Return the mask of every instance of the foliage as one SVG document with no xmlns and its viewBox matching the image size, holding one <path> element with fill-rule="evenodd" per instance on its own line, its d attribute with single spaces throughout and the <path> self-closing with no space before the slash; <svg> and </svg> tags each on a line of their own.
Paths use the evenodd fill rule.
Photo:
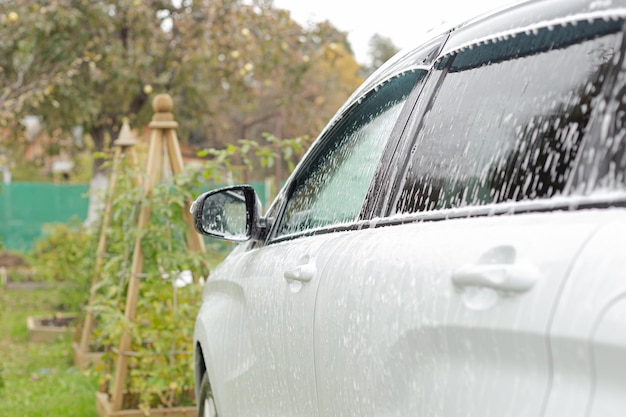
<svg viewBox="0 0 626 417">
<path fill-rule="evenodd" d="M 52 284 L 55 291 L 61 294 L 57 308 L 68 311 L 80 311 L 86 301 L 91 278 L 90 273 L 93 269 L 93 263 L 96 243 L 94 233 L 80 224 L 76 218 L 65 224 L 54 224 L 45 228 L 43 236 L 36 241 L 32 249 L 28 254 L 29 262 L 32 266 L 37 280 Z"/>
<path fill-rule="evenodd" d="M 201 147 L 221 147 L 240 138 L 260 139 L 263 132 L 270 131 L 279 137 L 316 136 L 321 126 L 362 80 L 345 36 L 326 21 L 305 29 L 291 19 L 287 11 L 274 8 L 271 1 L 224 0 L 205 2 L 170 0 L 147 2 L 132 0 L 82 1 L 70 0 L 52 0 L 42 4 L 35 0 L 0 1 L 0 120 L 14 133 L 22 128 L 14 122 L 29 113 L 42 116 L 46 130 L 53 140 L 70 137 L 75 126 L 82 126 L 93 140 L 96 152 L 106 147 L 106 136 L 114 137 L 123 117 L 130 117 L 131 124 L 144 126 L 151 114 L 150 97 L 153 92 L 167 91 L 177 102 L 181 137 Z M 328 52 L 329 48 L 340 51 L 341 60 Z"/>
<path fill-rule="evenodd" d="M 12 180 L 18 182 L 47 182 L 51 179 L 42 172 L 42 167 L 36 163 L 31 162 L 27 161 L 22 161 L 13 165 L 11 169 L 12 176 Z"/>
<path fill-rule="evenodd" d="M 219 183 L 225 183 L 235 180 L 247 183 L 252 172 L 258 177 L 264 178 L 273 175 L 265 171 L 285 163 L 289 172 L 293 170 L 295 165 L 311 142 L 310 137 L 298 137 L 291 139 L 282 139 L 267 133 L 263 135 L 266 143 L 260 143 L 253 140 L 240 139 L 235 143 L 228 144 L 224 149 L 211 148 L 200 151 L 198 155 L 211 158 L 203 164 L 203 176 Z M 279 182 L 282 178 L 278 178 L 275 182 Z"/>
<path fill-rule="evenodd" d="M 208 276 L 213 257 L 220 252 L 210 247 L 208 253 L 190 251 L 185 243 L 187 226 L 182 215 L 193 192 L 199 188 L 199 176 L 188 172 L 168 178 L 154 187 L 149 201 L 143 198 L 141 187 L 137 187 L 138 174 L 124 158 L 121 165 L 114 195 L 110 196 L 114 209 L 107 233 L 107 252 L 98 283 L 95 289 L 97 297 L 92 307 L 97 323 L 93 333 L 93 343 L 107 352 L 108 369 L 104 370 L 103 380 L 110 374 L 117 356 L 118 343 L 126 327 L 131 329 L 133 355 L 129 360 L 128 393 L 137 400 L 126 407 L 177 406 L 193 386 L 192 358 L 189 345 L 193 332 L 193 325 L 199 305 L 201 288 L 197 282 L 186 282 L 182 285 L 181 274 L 196 278 Z M 130 323 L 125 319 L 126 297 L 135 240 L 141 234 L 143 258 L 140 292 L 134 321 Z M 150 204 L 150 221 L 146 228 L 138 230 L 137 224 L 139 204 Z"/>
<path fill-rule="evenodd" d="M 51 2 L 50 7 L 41 7 L 37 2 L 16 1 L 0 3 L 0 21 L 2 25 L 2 35 L 0 39 L 0 120 L 11 120 L 14 114 L 19 114 L 28 103 L 36 107 L 52 92 L 55 86 L 70 83 L 78 71 L 83 62 L 76 49 L 65 50 L 65 48 L 77 46 L 81 40 L 71 38 L 79 19 L 78 11 L 72 11 L 65 2 Z M 53 101 L 52 105 L 60 106 L 59 102 Z M 84 48 L 77 49 L 82 52 Z"/>
<path fill-rule="evenodd" d="M 0 400 L 2 397 L 5 386 L 4 375 L 4 370 L 2 364 L 0 364 Z M 0 322 L 2 322 L 2 318 L 4 307 L 4 301 L 0 306 Z M 0 239 L 0 249 L 2 249 L 2 244 Z"/>
<path fill-rule="evenodd" d="M 91 151 L 92 146 L 88 138 L 84 137 L 79 145 L 73 139 L 61 134 L 51 137 L 41 135 L 37 141 L 26 138 L 22 131 L 22 125 L 17 125 L 13 128 L 4 130 L 5 135 L 4 139 L 0 136 L 0 169 L 3 164 L 8 167 L 11 173 L 12 181 L 17 182 L 45 182 L 60 181 L 72 183 L 88 183 L 91 177 L 93 157 Z M 50 173 L 53 159 L 62 160 L 71 160 L 74 164 L 68 178 L 63 178 Z"/>
<path fill-rule="evenodd" d="M 137 186 L 141 176 L 131 165 L 124 154 L 120 166 L 118 179 L 114 194 L 105 198 L 110 199 L 114 208 L 108 229 L 106 231 L 106 251 L 104 255 L 104 262 L 98 274 L 98 281 L 94 289 L 98 297 L 92 307 L 97 318 L 97 327 L 93 330 L 92 351 L 98 351 L 115 346 L 120 337 L 123 330 L 123 315 L 125 303 L 125 293 L 135 238 L 135 230 L 139 207 L 137 203 L 141 200 L 141 188 Z M 103 232 L 98 228 L 99 233 Z"/>
<path fill-rule="evenodd" d="M 21 251 L 3 249 L 2 240 L 0 237 L 0 266 L 5 268 L 6 279 L 12 283 L 31 281 L 32 277 L 32 274 L 28 266 L 23 252 Z M 1 319 L 2 306 L 0 306 L 0 317 Z"/>
</svg>

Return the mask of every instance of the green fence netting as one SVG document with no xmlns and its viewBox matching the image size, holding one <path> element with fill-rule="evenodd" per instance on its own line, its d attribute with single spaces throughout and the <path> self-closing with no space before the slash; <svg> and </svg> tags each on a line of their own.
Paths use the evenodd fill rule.
<svg viewBox="0 0 626 417">
<path fill-rule="evenodd" d="M 35 239 L 41 235 L 43 224 L 65 222 L 76 216 L 82 221 L 86 218 L 88 206 L 88 185 L 77 185 L 34 183 L 12 183 L 0 185 L 0 236 L 3 244 L 7 249 L 24 251 L 30 249 Z"/>
</svg>

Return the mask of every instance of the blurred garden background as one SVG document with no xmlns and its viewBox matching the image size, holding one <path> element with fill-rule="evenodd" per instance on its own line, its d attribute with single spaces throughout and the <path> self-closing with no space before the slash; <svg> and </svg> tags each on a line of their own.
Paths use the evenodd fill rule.
<svg viewBox="0 0 626 417">
<path fill-rule="evenodd" d="M 82 416 L 109 415 L 96 407 L 95 393 L 110 394 L 122 333 L 133 334 L 123 408 L 136 409 L 145 415 L 158 408 L 194 407 L 191 349 L 193 322 L 199 304 L 202 284 L 231 247 L 207 239 L 201 251 L 188 250 L 184 214 L 190 200 L 205 190 L 233 183 L 253 183 L 266 208 L 295 165 L 335 112 L 370 73 L 397 51 L 391 40 L 379 34 L 371 38 L 369 63 L 357 63 L 345 34 L 326 21 L 303 26 L 269 0 L 48 0 L 0 1 L 0 337 L 0 416 Z M 150 193 L 150 225 L 139 229 L 137 220 L 142 204 L 146 205 L 145 166 L 153 130 L 149 124 L 155 113 L 152 100 L 160 92 L 172 97 L 177 139 L 185 169 L 180 173 L 167 172 Z M 138 235 L 143 253 L 140 294 L 133 320 L 128 320 L 127 294 Z M 124 125 L 132 127 L 136 164 L 122 154 L 116 164 L 113 150 Z M 37 338 L 26 323 L 43 316 L 44 326 L 60 325 L 65 330 L 46 341 Z M 75 350 L 87 334 L 92 360 L 80 361 Z M 93 328 L 81 329 L 86 314 L 94 317 Z M 113 172 L 118 174 L 116 188 L 109 187 Z M 107 201 L 113 208 L 109 219 L 104 214 Z"/>
</svg>

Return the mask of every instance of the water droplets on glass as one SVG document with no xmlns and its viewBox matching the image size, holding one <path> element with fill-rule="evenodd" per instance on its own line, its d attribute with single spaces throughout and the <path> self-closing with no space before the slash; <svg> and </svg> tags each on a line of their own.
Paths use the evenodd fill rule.
<svg viewBox="0 0 626 417">
<path fill-rule="evenodd" d="M 619 49 L 621 24 L 592 19 L 580 22 L 576 26 L 556 25 L 544 28 L 536 27 L 528 33 L 486 44 L 478 44 L 454 55 L 448 63 L 448 73 L 429 112 L 424 117 L 423 125 L 416 138 L 416 145 L 396 207 L 396 212 L 415 212 L 541 198 L 548 198 L 566 193 L 574 172 L 575 162 L 595 109 L 601 109 L 603 105 L 600 95 L 614 56 Z"/>
<path fill-rule="evenodd" d="M 424 71 L 409 71 L 401 76 L 393 78 L 386 83 L 375 88 L 370 95 L 359 101 L 353 112 L 348 114 L 321 144 L 317 151 L 303 165 L 303 170 L 297 174 L 294 188 L 286 209 L 282 224 L 279 229 L 278 235 L 302 232 L 311 229 L 353 221 L 358 217 L 371 181 L 384 148 L 408 95 L 419 77 L 423 76 Z"/>
</svg>

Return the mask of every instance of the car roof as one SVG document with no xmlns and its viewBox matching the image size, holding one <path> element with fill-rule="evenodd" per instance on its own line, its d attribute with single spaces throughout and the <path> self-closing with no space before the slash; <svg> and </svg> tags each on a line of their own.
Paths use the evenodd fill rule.
<svg viewBox="0 0 626 417">
<path fill-rule="evenodd" d="M 573 21 L 590 20 L 598 18 L 604 18 L 608 16 L 619 17 L 626 15 L 626 0 L 531 0 L 518 3 L 485 16 L 479 17 L 466 22 L 453 30 L 442 52 L 443 56 L 454 50 L 461 49 L 465 46 L 478 43 L 484 40 L 504 37 L 508 35 L 530 30 L 540 27 L 547 27 L 568 24 Z"/>
</svg>

